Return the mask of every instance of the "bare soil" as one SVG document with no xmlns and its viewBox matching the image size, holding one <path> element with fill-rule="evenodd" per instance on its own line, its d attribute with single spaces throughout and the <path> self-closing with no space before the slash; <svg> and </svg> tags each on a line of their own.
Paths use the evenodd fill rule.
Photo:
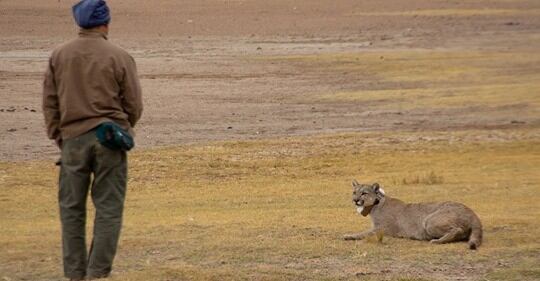
<svg viewBox="0 0 540 281">
<path fill-rule="evenodd" d="M 138 149 L 225 140 L 261 139 L 365 131 L 430 131 L 429 135 L 404 140 L 416 143 L 436 141 L 438 136 L 453 141 L 465 137 L 447 132 L 470 130 L 465 139 L 503 142 L 514 140 L 539 141 L 540 104 L 517 99 L 492 105 L 481 101 L 472 105 L 395 107 L 392 100 L 377 99 L 367 102 L 350 99 L 321 99 L 337 93 L 393 89 L 431 89 L 438 86 L 437 82 L 395 81 L 349 66 L 347 59 L 338 67 L 317 59 L 352 54 L 370 54 L 384 61 L 386 54 L 409 52 L 425 53 L 444 52 L 487 54 L 535 54 L 540 50 L 540 0 L 480 0 L 460 1 L 438 0 L 189 0 L 181 1 L 109 0 L 112 12 L 110 40 L 128 50 L 136 59 L 144 92 L 145 112 L 136 130 Z M 56 160 L 58 149 L 46 137 L 41 109 L 41 82 L 48 56 L 54 47 L 78 35 L 69 10 L 75 0 L 0 0 L 0 163 L 42 159 Z M 377 280 L 380 275 L 402 275 L 413 278 L 428 276 L 438 280 L 476 280 L 496 267 L 511 267 L 515 257 L 509 252 L 502 261 L 491 259 L 488 254 L 472 268 L 469 255 L 463 259 L 460 251 L 451 256 L 438 255 L 428 261 L 399 261 L 393 258 L 382 261 L 380 269 L 355 267 L 336 275 L 346 278 Z M 494 74 L 501 73 L 523 77 L 532 85 L 530 96 L 540 95 L 537 91 L 540 80 L 538 60 L 511 57 L 490 63 Z M 292 262 L 286 267 L 335 272 L 346 267 L 328 257 L 316 257 L 311 261 Z M 140 256 L 130 254 L 119 260 L 126 260 L 124 269 L 144 263 Z M 370 140 L 383 145 L 401 141 L 387 135 Z M 153 182 L 155 174 L 146 163 L 140 167 Z M 531 180 L 525 175 L 514 177 L 508 172 L 511 183 Z M 447 80 L 443 87 L 461 87 L 459 80 Z M 13 262 L 17 268 L 28 259 L 25 254 Z M 378 256 L 368 256 L 366 260 L 372 264 L 381 262 Z M 538 250 L 533 248 L 528 253 L 536 264 Z M 179 253 L 159 250 L 172 260 Z M 488 228 L 488 232 L 497 233 L 497 227 Z M 193 172 L 182 164 L 178 169 Z M 47 188 L 50 203 L 55 200 Z M 8 163 L 18 167 L 27 163 Z M 23 175 L 16 174 L 19 185 Z M 56 268 L 59 260 L 49 262 Z M 329 143 L 335 149 L 340 143 Z M 532 154 L 535 149 L 524 147 Z M 39 174 L 36 181 L 45 177 Z"/>
<path fill-rule="evenodd" d="M 495 108 L 487 106 L 437 109 L 423 108 L 395 111 L 377 110 L 369 104 L 347 101 L 317 102 L 316 96 L 334 92 L 385 88 L 379 78 L 330 69 L 318 65 L 271 58 L 298 55 L 314 55 L 411 50 L 532 51 L 540 49 L 540 18 L 538 14 L 540 2 L 531 0 L 517 1 L 466 1 L 400 0 L 368 1 L 346 0 L 300 1 L 226 0 L 150 1 L 134 0 L 130 1 L 110 1 L 112 16 L 110 40 L 130 51 L 137 61 L 144 91 L 145 111 L 137 131 L 138 148 L 218 140 L 247 139 L 353 131 L 388 130 L 440 130 L 539 127 L 539 115 L 527 113 L 516 119 L 517 114 L 530 106 L 524 103 Z M 77 35 L 69 8 L 75 1 L 0 0 L 0 124 L 0 159 L 8 161 L 55 158 L 58 152 L 52 142 L 46 139 L 41 112 L 41 79 L 49 53 L 55 46 Z M 536 67 L 525 64 L 521 70 Z"/>
</svg>

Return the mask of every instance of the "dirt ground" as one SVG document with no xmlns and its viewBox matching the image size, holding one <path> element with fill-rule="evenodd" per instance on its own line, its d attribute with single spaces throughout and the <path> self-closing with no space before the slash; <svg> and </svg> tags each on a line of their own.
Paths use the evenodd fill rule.
<svg viewBox="0 0 540 281">
<path fill-rule="evenodd" d="M 347 72 L 318 64 L 279 58 L 343 54 L 371 54 L 382 59 L 385 52 L 423 51 L 534 52 L 540 48 L 540 1 L 435 1 L 431 0 L 339 1 L 264 1 L 260 0 L 204 1 L 152 1 L 134 0 L 130 1 L 111 1 L 112 17 L 110 40 L 128 49 L 137 61 L 144 91 L 145 111 L 137 131 L 138 147 L 147 147 L 235 139 L 248 139 L 348 131 L 494 128 L 538 126 L 540 118 L 537 110 L 531 111 L 526 103 L 510 103 L 505 107 L 465 106 L 435 110 L 429 107 L 393 111 L 379 110 L 382 101 L 377 104 L 336 100 L 324 103 L 313 97 L 340 92 L 397 88 L 418 88 L 414 83 L 387 83 L 377 76 L 355 71 Z M 45 136 L 40 104 L 41 80 L 47 58 L 53 47 L 77 35 L 70 13 L 70 7 L 75 1 L 60 1 L 0 0 L 0 117 L 0 159 L 10 161 L 16 160 L 54 158 L 58 151 Z M 512 71 L 529 73 L 538 83 L 538 64 L 532 62 L 520 64 Z M 504 69 L 505 61 L 491 67 Z"/>
<path fill-rule="evenodd" d="M 378 280 L 381 275 L 410 280 L 537 280 L 538 246 L 533 237 L 537 230 L 535 203 L 538 185 L 537 163 L 540 134 L 540 0 L 184 0 L 110 0 L 112 16 L 110 41 L 127 49 L 136 59 L 144 93 L 145 112 L 136 130 L 137 151 L 133 153 L 131 216 L 127 220 L 125 251 L 120 258 L 120 280 L 165 280 L 183 280 L 174 276 L 204 276 L 212 280 L 237 280 L 238 269 L 245 280 L 270 280 L 274 272 L 297 274 L 280 276 L 282 280 L 308 280 L 332 276 L 342 280 Z M 57 280 L 59 259 L 55 194 L 50 190 L 56 180 L 55 166 L 46 164 L 58 157 L 58 149 L 46 138 L 41 109 L 41 82 L 47 59 L 54 47 L 78 35 L 69 11 L 75 0 L 0 0 L 0 185 L 10 187 L 0 191 L 2 223 L 19 227 L 4 227 L 4 247 L 11 250 L 5 258 L 6 280 Z M 469 201 L 486 219 L 486 252 L 464 255 L 460 244 L 432 250 L 428 244 L 389 239 L 396 252 L 365 243 L 346 250 L 337 235 L 351 229 L 340 208 L 350 208 L 350 199 L 341 195 L 342 180 L 358 173 L 401 184 L 410 180 L 409 172 L 435 170 L 446 178 L 444 183 L 429 188 L 413 186 L 412 199 L 429 200 L 445 194 L 455 197 L 455 187 L 466 193 L 452 199 Z M 230 212 L 213 212 L 214 200 L 198 190 L 206 187 L 207 181 L 223 181 L 227 194 L 221 205 Z M 282 232 L 264 233 L 271 227 L 250 216 L 249 210 L 258 212 L 264 206 L 280 216 L 270 217 Z M 170 249 L 148 249 L 145 240 L 161 246 L 164 234 L 174 238 L 183 229 L 181 242 Z M 238 223 L 268 243 L 247 245 L 234 228 Z M 196 246 L 201 230 L 220 237 L 228 243 L 214 245 L 213 238 Z M 517 208 L 518 219 L 503 211 L 504 204 L 512 205 L 518 199 L 526 201 Z M 194 210 L 210 227 L 206 230 L 185 215 Z M 481 278 L 497 267 L 508 268 L 498 279 Z M 232 251 L 238 260 L 229 266 L 216 259 Z M 296 214 L 304 230 L 289 230 Z M 319 205 L 308 205 L 320 193 L 333 196 L 320 199 Z M 320 219 L 328 225 L 320 231 L 310 225 Z M 228 204 L 247 196 L 242 208 Z M 269 195 L 258 189 L 258 185 L 276 189 Z M 48 243 L 37 243 L 36 235 L 43 235 Z M 299 243 L 294 254 L 287 242 Z M 156 151 L 146 148 L 181 145 Z M 281 253 L 291 254 L 290 261 L 283 261 Z M 320 205 L 330 213 L 320 216 Z M 57 249 L 57 256 L 42 258 Z M 224 279 L 215 276 L 216 272 L 227 274 Z M 236 140 L 260 140 L 247 144 Z M 365 261 L 366 269 L 355 266 Z M 148 269 L 144 276 L 138 268 Z M 529 274 L 527 279 L 515 272 Z M 426 258 L 419 262 L 415 254 Z"/>
</svg>

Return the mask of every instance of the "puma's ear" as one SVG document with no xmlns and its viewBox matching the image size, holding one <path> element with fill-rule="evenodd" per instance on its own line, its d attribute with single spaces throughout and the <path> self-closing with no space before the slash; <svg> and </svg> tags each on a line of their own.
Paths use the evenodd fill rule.
<svg viewBox="0 0 540 281">
<path fill-rule="evenodd" d="M 352 184 L 353 187 L 355 187 L 359 185 L 358 181 L 355 179 L 353 179 Z"/>
<path fill-rule="evenodd" d="M 378 183 L 374 183 L 372 186 L 373 189 L 375 193 L 383 195 L 385 195 L 385 193 L 383 189 L 382 189 Z"/>
</svg>

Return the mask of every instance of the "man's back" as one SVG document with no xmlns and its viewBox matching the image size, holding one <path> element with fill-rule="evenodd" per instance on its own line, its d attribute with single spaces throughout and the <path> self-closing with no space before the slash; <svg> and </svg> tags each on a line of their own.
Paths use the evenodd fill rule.
<svg viewBox="0 0 540 281">
<path fill-rule="evenodd" d="M 58 124 L 47 123 L 50 138 L 58 138 L 51 130 L 55 126 L 61 134 L 61 139 L 69 139 L 80 135 L 94 128 L 103 122 L 112 121 L 129 130 L 133 127 L 140 117 L 142 112 L 142 103 L 139 83 L 137 77 L 135 62 L 129 54 L 120 48 L 108 42 L 105 34 L 95 30 L 81 30 L 79 37 L 55 49 L 51 57 L 46 77 L 45 85 L 49 84 L 49 91 L 45 90 L 44 110 L 47 114 L 47 106 L 54 107 L 53 103 L 58 102 L 59 112 L 50 111 L 50 115 L 58 114 Z M 50 116 L 49 120 L 54 122 L 54 118 Z"/>
</svg>

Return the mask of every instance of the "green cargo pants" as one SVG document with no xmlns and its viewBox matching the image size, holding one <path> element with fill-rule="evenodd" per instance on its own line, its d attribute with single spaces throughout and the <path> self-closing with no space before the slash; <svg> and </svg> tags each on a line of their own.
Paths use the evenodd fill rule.
<svg viewBox="0 0 540 281">
<path fill-rule="evenodd" d="M 107 277 L 111 271 L 121 229 L 123 208 L 126 191 L 127 171 L 127 156 L 125 151 L 114 151 L 104 147 L 97 141 L 94 130 L 83 135 L 64 141 L 61 154 L 61 168 L 59 182 L 59 202 L 62 231 L 64 273 L 67 278 L 82 278 L 86 276 L 90 278 Z M 92 200 L 96 210 L 92 242 L 88 254 L 86 247 L 85 235 L 86 215 L 86 204 L 89 188 Z"/>
</svg>

